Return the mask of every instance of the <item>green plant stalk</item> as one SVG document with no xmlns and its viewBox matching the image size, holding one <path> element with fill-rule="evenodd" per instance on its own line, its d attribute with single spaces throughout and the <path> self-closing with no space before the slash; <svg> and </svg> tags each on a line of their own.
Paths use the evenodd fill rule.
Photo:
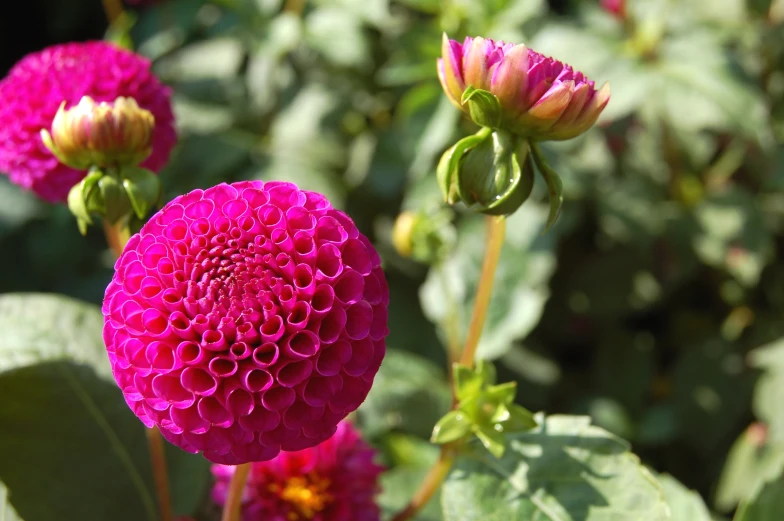
<svg viewBox="0 0 784 521">
<path fill-rule="evenodd" d="M 146 436 L 158 503 L 160 521 L 172 521 L 173 517 L 170 491 L 163 439 L 157 427 L 146 429 Z M 116 257 L 120 256 L 130 237 L 130 233 L 125 219 L 121 219 L 117 224 L 113 225 L 104 219 L 103 224 L 107 242 Z"/>
<path fill-rule="evenodd" d="M 504 216 L 487 216 L 487 248 L 481 272 L 467 337 L 460 359 L 461 364 L 473 367 L 477 349 L 486 318 L 491 296 L 496 271 L 505 237 L 506 223 Z M 439 458 L 427 475 L 407 506 L 392 518 L 392 521 L 406 521 L 414 517 L 428 502 L 439 488 L 452 466 L 460 441 L 443 445 Z M 453 404 L 457 404 L 457 399 L 453 396 Z M 221 521 L 234 521 L 225 519 Z"/>
<path fill-rule="evenodd" d="M 242 494 L 250 471 L 251 463 L 246 463 L 235 466 L 235 471 L 230 483 L 226 501 L 221 517 L 221 521 L 239 521 L 241 512 Z"/>
<path fill-rule="evenodd" d="M 122 0 L 102 0 L 103 7 L 108 21 L 110 25 L 114 25 L 116 21 L 122 17 L 124 13 L 124 9 L 122 4 Z"/>
<path fill-rule="evenodd" d="M 505 237 L 506 223 L 505 217 L 501 216 L 487 217 L 487 248 L 481 272 L 467 337 L 460 359 L 460 363 L 470 367 L 474 366 L 476 352 L 485 322 L 490 301 L 496 271 Z"/>
<path fill-rule="evenodd" d="M 442 446 L 441 453 L 437 462 L 431 468 L 417 491 L 407 506 L 401 511 L 393 517 L 391 521 L 405 521 L 411 518 L 428 503 L 438 489 L 441 484 L 450 470 L 454 460 L 456 450 L 452 444 L 447 444 Z"/>
</svg>

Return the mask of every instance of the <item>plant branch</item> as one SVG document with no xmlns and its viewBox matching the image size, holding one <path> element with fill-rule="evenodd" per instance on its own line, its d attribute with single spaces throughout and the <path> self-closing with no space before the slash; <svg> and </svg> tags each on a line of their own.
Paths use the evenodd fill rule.
<svg viewBox="0 0 784 521">
<path fill-rule="evenodd" d="M 242 498 L 243 492 L 250 470 L 251 463 L 246 463 L 235 466 L 235 470 L 230 483 L 226 501 L 220 521 L 240 521 Z"/>
<path fill-rule="evenodd" d="M 450 469 L 454 460 L 455 450 L 451 443 L 443 446 L 438 460 L 430 470 L 417 491 L 409 503 L 403 510 L 393 517 L 391 521 L 406 521 L 410 519 L 428 503 L 440 486 Z"/>
<path fill-rule="evenodd" d="M 487 217 L 487 248 L 479 281 L 470 324 L 464 348 L 459 363 L 473 368 L 476 351 L 484 325 L 490 301 L 496 270 L 505 236 L 506 222 L 503 216 Z"/>
<path fill-rule="evenodd" d="M 495 217 L 487 217 L 487 246 L 479 281 L 469 329 L 460 359 L 461 364 L 473 367 L 476 352 L 484 325 L 490 301 L 495 275 L 504 241 L 506 225 L 505 218 L 501 216 Z M 439 488 L 453 464 L 459 441 L 443 445 L 438 460 L 430 470 L 417 491 L 407 506 L 394 517 L 391 521 L 406 521 L 414 517 L 428 502 Z M 457 400 L 453 397 L 453 404 L 457 404 Z"/>
</svg>

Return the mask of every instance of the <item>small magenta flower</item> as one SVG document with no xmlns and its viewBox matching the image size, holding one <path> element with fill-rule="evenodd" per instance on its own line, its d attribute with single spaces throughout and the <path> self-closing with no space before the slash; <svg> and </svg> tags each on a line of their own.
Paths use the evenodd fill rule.
<svg viewBox="0 0 784 521">
<path fill-rule="evenodd" d="M 13 183 L 33 191 L 42 198 L 51 202 L 63 202 L 72 187 L 82 179 L 87 173 L 62 164 L 43 143 L 40 133 L 41 129 L 50 129 L 58 111 L 64 102 L 67 109 L 77 104 L 85 95 L 98 102 L 112 102 L 120 97 L 133 98 L 140 107 L 152 113 L 156 123 L 153 137 L 152 154 L 140 165 L 146 169 L 157 171 L 165 165 L 176 142 L 176 134 L 170 98 L 170 90 L 152 74 L 150 60 L 106 42 L 87 42 L 52 46 L 22 59 L 0 83 L 0 171 L 8 175 Z"/>
<path fill-rule="evenodd" d="M 291 183 L 251 181 L 193 191 L 168 203 L 130 240 L 119 260 L 103 301 L 105 343 L 114 375 L 130 407 L 147 427 L 157 425 L 166 439 L 189 452 L 201 452 L 211 461 L 230 465 L 271 459 L 280 452 L 309 448 L 331 437 L 341 420 L 364 401 L 384 356 L 389 292 L 376 250 L 345 213 L 334 209 L 322 195 L 298 189 Z"/>
<path fill-rule="evenodd" d="M 253 463 L 243 495 L 241 521 L 379 521 L 380 513 L 374 499 L 379 490 L 378 478 L 383 468 L 373 462 L 376 451 L 363 441 L 349 422 L 344 421 L 339 424 L 335 433 L 332 437 L 316 446 L 296 452 L 282 452 L 273 460 Z M 225 503 L 231 478 L 235 470 L 235 466 L 213 465 L 212 472 L 216 479 L 212 494 L 213 499 L 219 506 Z"/>
<path fill-rule="evenodd" d="M 84 96 L 77 106 L 66 110 L 64 101 L 53 120 L 51 133 L 45 129 L 41 129 L 41 137 L 45 145 L 63 164 L 79 170 L 87 170 L 93 167 L 128 166 L 136 166 L 147 158 L 152 153 L 152 137 L 155 125 L 155 119 L 151 112 L 140 108 L 133 98 L 120 97 L 112 102 L 97 103 L 88 96 Z"/>
<path fill-rule="evenodd" d="M 504 129 L 520 136 L 538 140 L 563 140 L 573 138 L 589 129 L 596 121 L 609 100 L 610 90 L 607 82 L 597 91 L 593 82 L 567 65 L 538 53 L 521 44 L 515 45 L 480 37 L 468 38 L 461 44 L 443 35 L 442 58 L 438 60 L 438 72 L 441 83 L 450 100 L 463 111 L 472 115 L 478 125 Z M 495 114 L 486 114 L 479 122 L 468 101 L 475 89 L 493 94 L 499 103 Z"/>
<path fill-rule="evenodd" d="M 626 17 L 626 11 L 625 0 L 600 0 L 600 4 L 602 8 L 607 12 L 617 17 L 622 19 Z"/>
</svg>

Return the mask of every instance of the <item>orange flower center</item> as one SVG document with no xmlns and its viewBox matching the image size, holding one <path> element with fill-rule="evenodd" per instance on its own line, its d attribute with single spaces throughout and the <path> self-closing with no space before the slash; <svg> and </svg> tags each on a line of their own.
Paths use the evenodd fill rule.
<svg viewBox="0 0 784 521">
<path fill-rule="evenodd" d="M 319 476 L 313 472 L 303 476 L 296 476 L 291 478 L 282 485 L 276 483 L 269 486 L 271 491 L 293 508 L 287 516 L 290 521 L 312 520 L 317 514 L 325 509 L 333 499 L 329 492 L 330 480 Z"/>
</svg>

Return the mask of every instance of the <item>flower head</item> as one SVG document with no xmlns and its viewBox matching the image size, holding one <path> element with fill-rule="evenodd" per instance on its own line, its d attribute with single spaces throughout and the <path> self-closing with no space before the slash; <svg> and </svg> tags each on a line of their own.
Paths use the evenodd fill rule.
<svg viewBox="0 0 784 521">
<path fill-rule="evenodd" d="M 610 92 L 608 83 L 596 90 L 593 82 L 567 65 L 538 53 L 522 45 L 516 45 L 479 37 L 466 39 L 462 44 L 443 36 L 442 57 L 438 62 L 439 77 L 445 91 L 452 102 L 465 112 L 473 115 L 465 94 L 477 89 L 489 92 L 497 99 L 497 112 L 493 126 L 534 140 L 563 140 L 572 138 L 584 132 L 594 124 L 609 100 Z"/>
<path fill-rule="evenodd" d="M 375 494 L 379 491 L 378 477 L 383 468 L 373 462 L 375 451 L 363 441 L 349 422 L 343 421 L 338 425 L 336 433 L 329 439 L 316 446 L 296 452 L 282 452 L 273 460 L 253 464 L 243 494 L 242 521 L 378 521 L 380 517 L 379 510 L 374 501 Z M 213 500 L 221 506 L 225 503 L 230 480 L 235 470 L 233 466 L 215 465 L 211 468 L 216 480 L 212 493 Z"/>
<path fill-rule="evenodd" d="M 121 166 L 136 166 L 147 158 L 152 151 L 152 136 L 155 124 L 155 119 L 151 112 L 140 108 L 133 98 L 120 97 L 112 102 L 96 103 L 90 96 L 84 96 L 76 107 L 66 110 L 64 101 L 52 122 L 52 133 L 45 129 L 41 130 L 41 136 L 45 146 L 64 164 L 78 170 L 86 170 L 92 167 Z"/>
<path fill-rule="evenodd" d="M 0 171 L 9 175 L 11 181 L 51 202 L 65 201 L 70 188 L 85 176 L 85 172 L 63 165 L 45 146 L 40 135 L 41 129 L 49 129 L 62 103 L 68 108 L 76 104 L 86 95 L 98 102 L 112 102 L 119 97 L 133 98 L 141 108 L 150 111 L 156 120 L 151 154 L 141 166 L 156 171 L 165 165 L 176 140 L 169 90 L 151 72 L 149 60 L 106 42 L 88 42 L 57 45 L 29 55 L 14 66 L 7 77 L 0 81 L 0 145 Z"/>
<path fill-rule="evenodd" d="M 116 264 L 116 274 L 107 289 L 103 305 L 105 319 L 104 338 L 114 375 L 131 409 L 148 426 L 157 425 L 166 439 L 189 452 L 201 452 L 212 462 L 228 464 L 268 460 L 280 452 L 309 448 L 331 437 L 339 421 L 364 401 L 384 356 L 389 292 L 377 252 L 345 213 L 334 209 L 322 195 L 297 189 L 292 183 L 251 181 L 193 191 L 168 203 L 131 239 Z"/>
</svg>

